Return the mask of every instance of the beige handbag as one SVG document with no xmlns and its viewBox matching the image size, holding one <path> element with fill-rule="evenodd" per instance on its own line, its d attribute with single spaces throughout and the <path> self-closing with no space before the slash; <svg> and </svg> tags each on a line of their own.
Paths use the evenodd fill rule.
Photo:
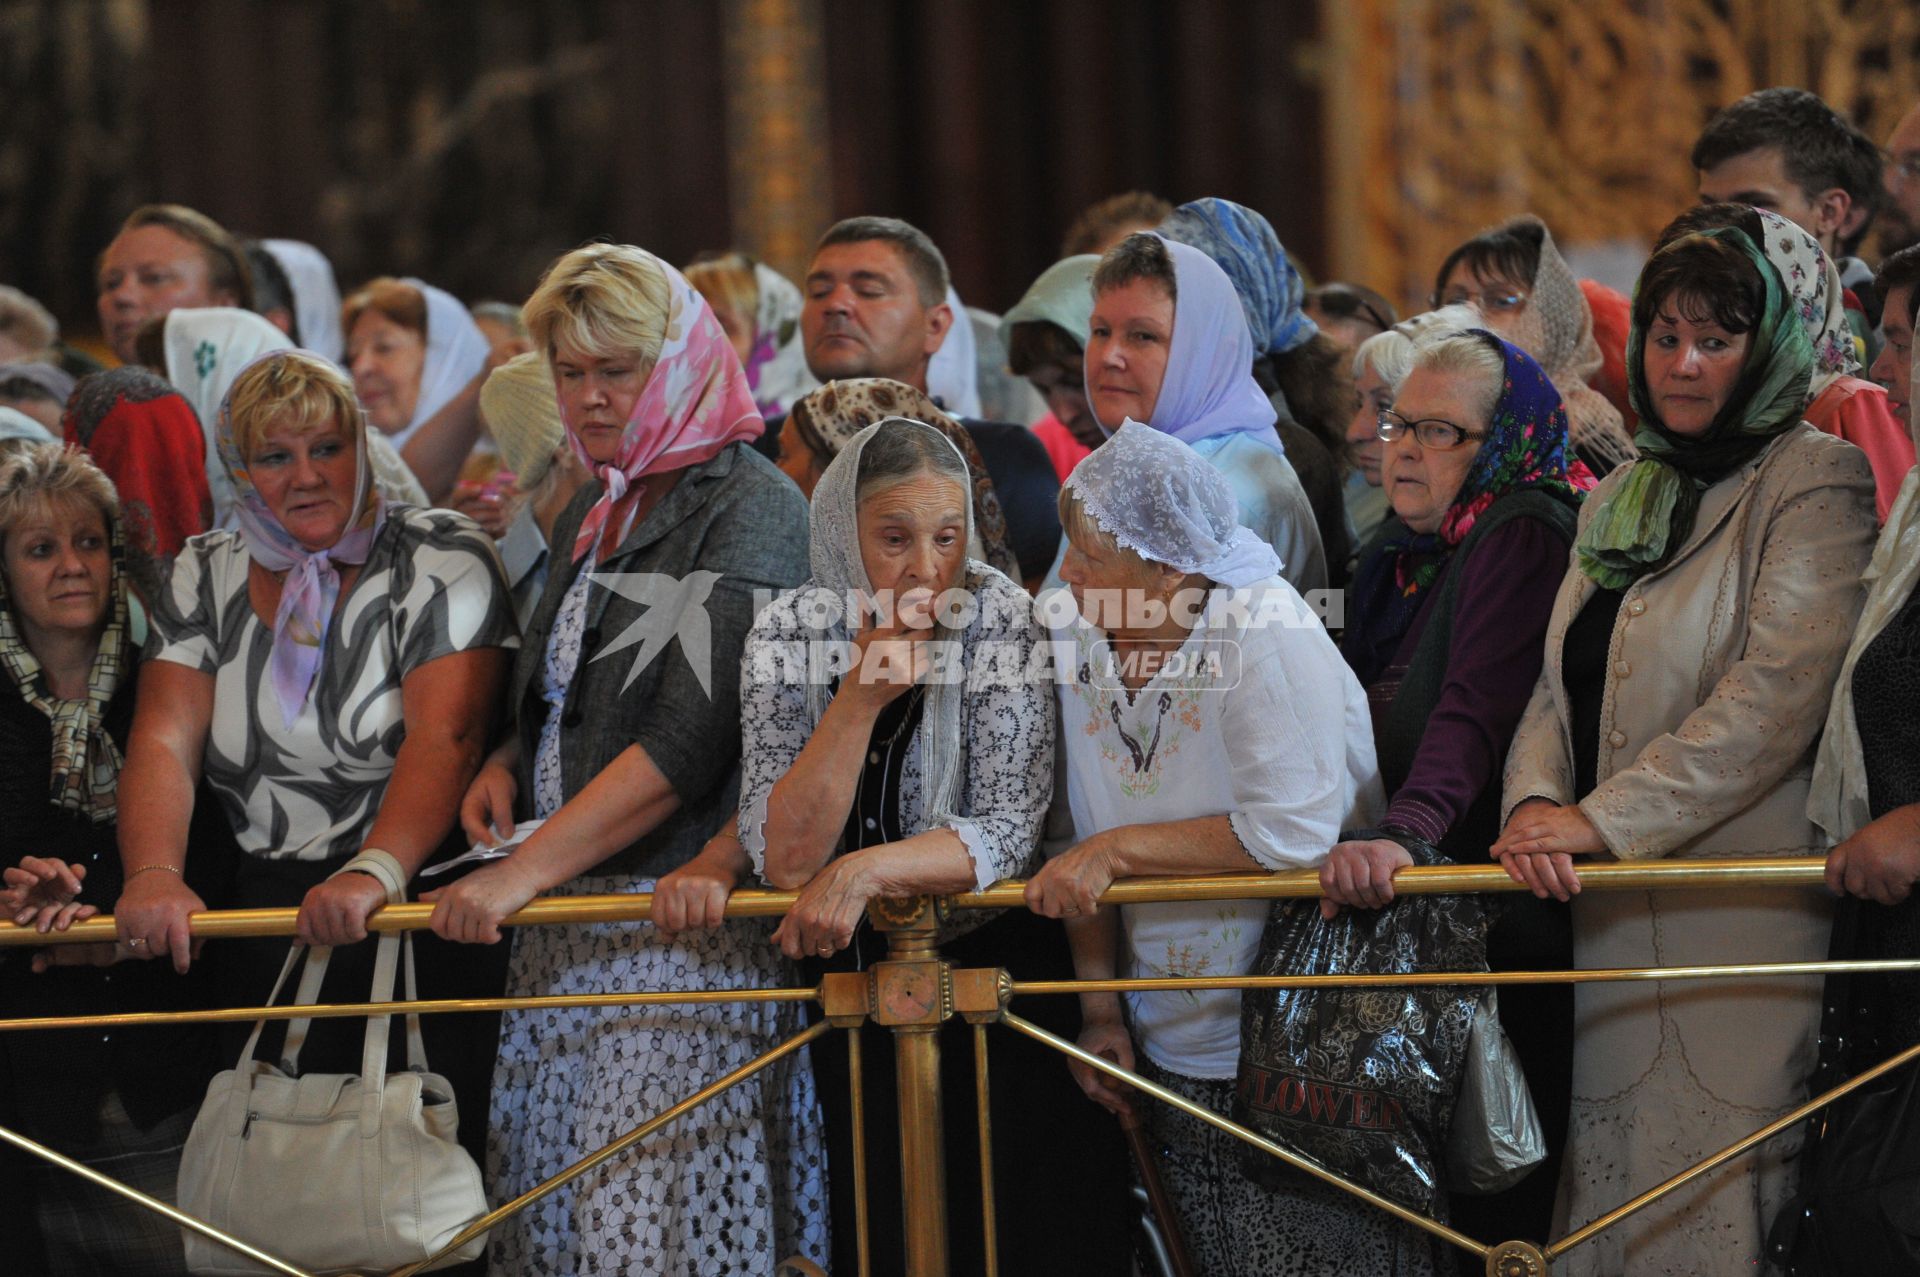
<svg viewBox="0 0 1920 1277">
<path fill-rule="evenodd" d="M 279 1067 L 252 1059 L 265 1021 L 257 1022 L 237 1067 L 215 1076 L 184 1147 L 179 1178 L 180 1209 L 268 1253 L 316 1274 L 385 1271 L 423 1260 L 487 1210 L 479 1168 L 456 1140 L 457 1114 L 447 1081 L 428 1071 L 418 1016 L 407 1015 L 407 1070 L 386 1074 L 391 1015 L 367 1018 L 360 1075 L 298 1075 L 297 1063 L 311 1019 L 291 1020 Z M 188 1269 L 217 1277 L 247 1277 L 272 1271 L 196 1232 L 183 1229 Z M 393 999 L 397 963 L 404 949 L 409 998 L 418 997 L 411 938 L 390 933 L 379 936 L 372 995 L 376 1003 Z M 331 950 L 317 947 L 308 960 L 295 998 L 298 1006 L 315 1003 Z M 433 1266 L 438 1268 L 478 1257 L 485 1243 L 483 1234 Z M 277 997 L 303 947 L 296 942 L 269 999 Z M 402 896 L 397 881 L 383 872 L 391 901 Z"/>
</svg>

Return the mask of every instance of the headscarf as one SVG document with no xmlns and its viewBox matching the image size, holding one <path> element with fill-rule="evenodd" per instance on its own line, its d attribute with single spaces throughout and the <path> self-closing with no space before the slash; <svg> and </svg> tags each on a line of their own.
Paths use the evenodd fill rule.
<svg viewBox="0 0 1920 1277">
<path fill-rule="evenodd" d="M 1785 284 L 1794 311 L 1806 331 L 1813 349 L 1814 369 L 1808 392 L 1809 404 L 1841 377 L 1857 375 L 1861 367 L 1847 318 L 1843 288 L 1837 268 L 1813 237 L 1795 224 L 1769 210 L 1754 209 L 1762 225 L 1762 250 Z"/>
<path fill-rule="evenodd" d="M 387 503 L 374 480 L 368 445 L 370 431 L 363 412 L 355 411 L 346 425 L 355 448 L 356 478 L 351 517 L 345 531 L 333 545 L 317 551 L 306 548 L 275 517 L 254 485 L 234 434 L 230 385 L 216 418 L 218 455 L 235 494 L 234 512 L 250 558 L 268 571 L 285 575 L 273 626 L 273 640 L 268 665 L 269 680 L 287 727 L 291 728 L 306 704 L 324 658 L 327 637 L 341 586 L 336 563 L 365 564 L 386 517 Z"/>
<path fill-rule="evenodd" d="M 1198 248 L 1223 269 L 1238 294 L 1258 354 L 1283 354 L 1302 345 L 1318 333 L 1318 327 L 1302 308 L 1306 288 L 1268 220 L 1260 213 L 1228 200 L 1211 196 L 1180 205 L 1158 228 L 1163 237 Z"/>
<path fill-rule="evenodd" d="M 788 422 L 818 457 L 834 459 L 865 430 L 883 420 L 896 417 L 917 421 L 939 430 L 966 461 L 972 484 L 971 525 L 978 534 L 980 557 L 1015 580 L 1022 579 L 1017 560 L 1009 545 L 1004 512 L 979 449 L 965 427 L 940 410 L 929 396 L 908 385 L 886 378 L 862 378 L 831 381 L 795 403 Z"/>
<path fill-rule="evenodd" d="M 1641 456 L 1601 505 L 1575 545 L 1579 568 L 1605 589 L 1622 589 L 1668 560 L 1690 535 L 1703 490 L 1745 464 L 1801 419 L 1814 367 L 1814 350 L 1782 278 L 1748 236 L 1736 228 L 1715 228 L 1698 234 L 1724 240 L 1745 254 L 1760 274 L 1764 290 L 1763 311 L 1750 337 L 1745 364 L 1725 404 L 1701 439 L 1686 438 L 1670 431 L 1659 419 L 1646 382 L 1644 355 L 1647 333 L 1636 315 L 1628 346 L 1628 376 L 1633 406 L 1642 423 L 1635 440 Z M 1693 238 L 1684 235 L 1663 248 L 1654 259 Z"/>
<path fill-rule="evenodd" d="M 979 419 L 981 415 L 976 346 L 970 315 L 954 288 L 950 285 L 944 300 L 951 312 L 951 323 L 941 346 L 931 358 L 927 374 L 929 393 L 953 417 L 963 419 Z"/>
<path fill-rule="evenodd" d="M 186 400 L 162 378 L 144 367 L 130 365 L 84 378 L 62 417 L 66 443 L 85 449 L 117 487 L 129 558 L 144 589 L 159 584 L 162 565 L 178 554 L 188 539 L 212 527 L 212 501 L 206 478 L 205 439 L 199 422 Z"/>
<path fill-rule="evenodd" d="M 11 408 L 0 407 L 0 440 L 17 439 L 40 443 L 59 442 L 48 430 L 37 421 L 23 413 Z"/>
<path fill-rule="evenodd" d="M 1903 482 L 1861 581 L 1869 592 L 1836 683 L 1811 778 L 1806 815 L 1836 843 L 1846 840 L 1873 820 L 1864 748 L 1855 716 L 1854 675 L 1859 658 L 1920 589 L 1920 467 L 1913 468 Z M 1920 374 L 1920 347 L 1912 355 L 1912 370 Z"/>
<path fill-rule="evenodd" d="M 952 439 L 928 424 L 891 416 L 861 430 L 842 447 L 816 487 L 810 509 L 810 582 L 802 588 L 820 601 L 821 607 L 801 607 L 800 615 L 838 618 L 820 628 L 820 642 L 812 650 L 823 651 L 851 641 L 856 628 L 845 618 L 845 604 L 851 596 L 865 601 L 875 594 L 861 555 L 858 516 L 858 478 L 863 450 L 883 428 L 923 430 L 940 437 L 952 448 Z M 959 820 L 963 734 L 960 718 L 965 680 L 931 678 L 926 687 L 922 726 L 916 731 L 926 795 L 923 830 L 937 828 Z M 810 722 L 817 725 L 831 700 L 830 679 L 817 669 L 808 680 L 807 698 Z M 933 641 L 958 643 L 961 635 L 936 621 Z M 967 507 L 968 539 L 973 538 L 972 511 Z"/>
<path fill-rule="evenodd" d="M 1164 378 L 1148 425 L 1189 445 L 1220 436 L 1245 433 L 1262 446 L 1285 455 L 1274 426 L 1277 412 L 1250 372 L 1253 361 L 1252 341 L 1238 295 L 1226 274 L 1212 259 L 1198 249 L 1161 237 L 1174 264 L 1177 286 L 1174 326 Z M 1090 405 L 1093 400 L 1090 380 L 1086 388 Z M 1102 422 L 1101 427 L 1110 435 L 1117 432 Z"/>
<path fill-rule="evenodd" d="M 538 352 L 526 352 L 495 368 L 481 387 L 480 404 L 483 421 L 498 450 L 503 466 L 513 474 L 521 491 L 530 491 L 545 478 L 557 450 L 568 436 L 560 415 L 553 379 L 544 356 Z"/>
<path fill-rule="evenodd" d="M 625 425 L 613 463 L 596 464 L 571 428 L 568 433 L 579 461 L 606 484 L 603 493 L 583 520 L 571 554 L 575 563 L 587 556 L 611 524 L 615 543 L 629 532 L 640 492 L 631 485 L 645 476 L 679 470 L 708 461 L 734 442 L 756 440 L 765 429 L 736 353 L 708 302 L 676 268 L 651 254 L 645 254 L 667 279 L 668 304 L 661 351 Z"/>
<path fill-rule="evenodd" d="M 1092 277 L 1100 258 L 1091 254 L 1082 254 L 1063 259 L 1049 267 L 1037 278 L 1017 304 L 1000 319 L 999 333 L 1003 346 L 1010 344 L 1012 326 L 1023 323 L 1045 322 L 1057 325 L 1084 348 L 1090 336 L 1092 301 Z"/>
<path fill-rule="evenodd" d="M 128 633 L 129 610 L 123 537 L 118 517 L 107 511 L 111 571 L 106 625 L 88 675 L 86 696 L 71 701 L 54 698 L 46 684 L 40 662 L 27 645 L 14 616 L 4 574 L 0 572 L 0 663 L 27 704 L 47 716 L 53 729 L 49 797 L 60 810 L 83 814 L 95 825 L 112 822 L 117 814 L 117 781 L 124 760 L 104 724 L 106 711 L 132 662 Z"/>
<path fill-rule="evenodd" d="M 261 244 L 277 261 L 287 276 L 293 295 L 295 318 L 303 347 L 337 363 L 343 359 L 345 343 L 341 327 L 341 299 L 335 275 L 327 258 L 313 245 L 291 239 L 266 239 Z"/>
<path fill-rule="evenodd" d="M 818 384 L 807 367 L 800 321 L 804 303 L 800 290 L 784 276 L 760 261 L 752 263 L 757 294 L 753 344 L 744 367 L 756 403 L 763 416 L 769 419 L 789 411 L 795 401 Z"/>
<path fill-rule="evenodd" d="M 1538 225 L 1541 238 L 1539 262 L 1529 288 L 1529 299 L 1514 328 L 1513 342 L 1533 357 L 1559 389 L 1567 410 L 1573 448 L 1610 468 L 1634 460 L 1634 440 L 1629 436 L 1620 412 L 1588 383 L 1603 367 L 1604 355 L 1594 335 L 1592 312 L 1583 290 L 1543 222 L 1529 214 L 1507 225 Z"/>
<path fill-rule="evenodd" d="M 1390 660 L 1455 551 L 1484 512 L 1501 498 L 1525 490 L 1543 491 L 1571 505 L 1577 503 L 1596 482 L 1587 467 L 1570 453 L 1568 420 L 1561 393 L 1536 360 L 1523 349 L 1481 328 L 1469 334 L 1498 349 L 1503 365 L 1502 387 L 1490 414 L 1487 433 L 1435 533 L 1416 533 L 1408 529 L 1389 539 L 1360 568 L 1355 587 L 1356 608 L 1344 647 L 1363 683 L 1371 682 Z"/>
<path fill-rule="evenodd" d="M 76 384 L 75 377 L 64 369 L 52 364 L 34 360 L 0 364 L 0 382 L 25 381 L 40 388 L 48 395 L 65 405 L 72 394 Z"/>
<path fill-rule="evenodd" d="M 215 527 L 231 526 L 236 500 L 227 468 L 221 463 L 215 427 L 227 393 L 240 371 L 263 355 L 294 348 L 287 336 L 258 314 L 235 308 L 213 307 L 174 310 L 166 316 L 163 337 L 167 378 L 186 399 L 201 424 L 205 443 L 206 477 L 213 504 Z M 425 506 L 431 503 L 388 438 L 376 432 L 369 435 L 366 450 L 381 492 L 387 500 Z"/>
<path fill-rule="evenodd" d="M 403 448 L 414 433 L 461 392 L 485 369 L 492 349 L 465 305 L 452 295 L 416 278 L 408 277 L 400 281 L 420 291 L 426 303 L 425 351 L 414 412 L 405 427 L 387 437 L 396 449 Z"/>
<path fill-rule="evenodd" d="M 1096 524 L 1120 545 L 1148 560 L 1204 577 L 1234 590 L 1280 574 L 1281 561 L 1271 546 L 1239 521 L 1238 503 L 1224 476 L 1188 445 L 1171 436 L 1130 420 L 1075 468 L 1065 484 Z"/>
</svg>

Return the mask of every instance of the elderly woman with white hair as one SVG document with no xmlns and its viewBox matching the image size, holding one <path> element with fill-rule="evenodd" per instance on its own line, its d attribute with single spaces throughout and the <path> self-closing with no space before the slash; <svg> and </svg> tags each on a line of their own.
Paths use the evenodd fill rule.
<svg viewBox="0 0 1920 1277">
<path fill-rule="evenodd" d="M 1099 909 L 1097 897 L 1115 878 L 1301 867 L 1320 863 L 1342 830 L 1373 818 L 1380 792 L 1363 689 L 1297 592 L 1283 580 L 1274 550 L 1241 524 L 1233 491 L 1208 461 L 1178 439 L 1131 421 L 1075 469 L 1059 499 L 1070 546 L 1061 571 L 1078 613 L 1054 634 L 1056 654 L 1072 653 L 1058 686 L 1066 793 L 1078 842 L 1035 873 L 1025 892 L 1033 910 L 1065 919 L 1080 977 L 1234 975 L 1251 971 L 1268 908 L 1263 902 L 1168 903 Z M 1240 1051 L 1240 998 L 1236 992 L 1178 993 L 1083 994 L 1081 1044 L 1216 1112 L 1231 1104 Z M 1281 1241 L 1274 1194 L 1240 1175 L 1232 1139 L 1156 1103 L 1144 1115 L 1199 1270 L 1217 1275 L 1267 1270 Z M 1075 1064 L 1074 1073 L 1090 1097 L 1119 1112 L 1130 1102 L 1097 1072 Z"/>
</svg>

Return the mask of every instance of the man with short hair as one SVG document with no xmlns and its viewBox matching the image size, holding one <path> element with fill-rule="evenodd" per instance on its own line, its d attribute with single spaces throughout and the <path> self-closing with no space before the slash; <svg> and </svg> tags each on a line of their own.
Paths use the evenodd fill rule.
<svg viewBox="0 0 1920 1277">
<path fill-rule="evenodd" d="M 1876 320 L 1871 267 L 1851 254 L 1865 234 L 1882 191 L 1880 150 L 1851 122 L 1810 91 L 1775 86 L 1748 95 L 1716 113 L 1694 145 L 1690 159 L 1697 172 L 1701 203 L 1730 202 L 1768 209 L 1798 224 L 1816 239 L 1838 268 L 1845 289 L 1849 322 L 1867 363 L 1879 348 L 1872 335 Z"/>
<path fill-rule="evenodd" d="M 251 275 L 241 243 L 207 215 L 181 205 L 153 204 L 136 209 L 101 255 L 96 274 L 98 290 L 97 306 L 103 334 L 121 362 L 135 362 L 135 337 L 143 324 L 176 309 L 229 306 L 252 310 L 253 292 Z"/>
<path fill-rule="evenodd" d="M 1877 224 L 1877 240 L 1882 253 L 1889 256 L 1920 242 L 1920 102 L 1901 118 L 1888 138 L 1883 173 L 1883 198 Z"/>
<path fill-rule="evenodd" d="M 1883 347 L 1869 371 L 1869 377 L 1887 388 L 1889 411 L 1913 432 L 1911 360 L 1916 313 L 1920 308 L 1920 242 L 1897 251 L 1884 262 L 1876 279 L 1876 287 L 1883 301 L 1882 316 Z"/>
</svg>

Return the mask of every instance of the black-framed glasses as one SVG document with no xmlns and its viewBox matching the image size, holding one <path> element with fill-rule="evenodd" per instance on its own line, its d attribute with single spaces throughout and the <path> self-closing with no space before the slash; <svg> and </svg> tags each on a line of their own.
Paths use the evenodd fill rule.
<svg viewBox="0 0 1920 1277">
<path fill-rule="evenodd" d="M 1381 409 L 1377 421 L 1377 437 L 1384 442 L 1393 443 L 1410 431 L 1421 447 L 1437 450 L 1451 450 L 1467 442 L 1483 440 L 1487 433 L 1470 431 L 1441 418 L 1410 419 L 1392 409 Z"/>
<path fill-rule="evenodd" d="M 1433 293 L 1429 295 L 1429 303 L 1435 309 L 1449 305 L 1472 304 L 1486 315 L 1501 315 L 1512 314 L 1524 308 L 1530 299 L 1526 290 L 1507 288 L 1495 288 L 1477 292 L 1456 289 L 1447 294 Z"/>
</svg>

